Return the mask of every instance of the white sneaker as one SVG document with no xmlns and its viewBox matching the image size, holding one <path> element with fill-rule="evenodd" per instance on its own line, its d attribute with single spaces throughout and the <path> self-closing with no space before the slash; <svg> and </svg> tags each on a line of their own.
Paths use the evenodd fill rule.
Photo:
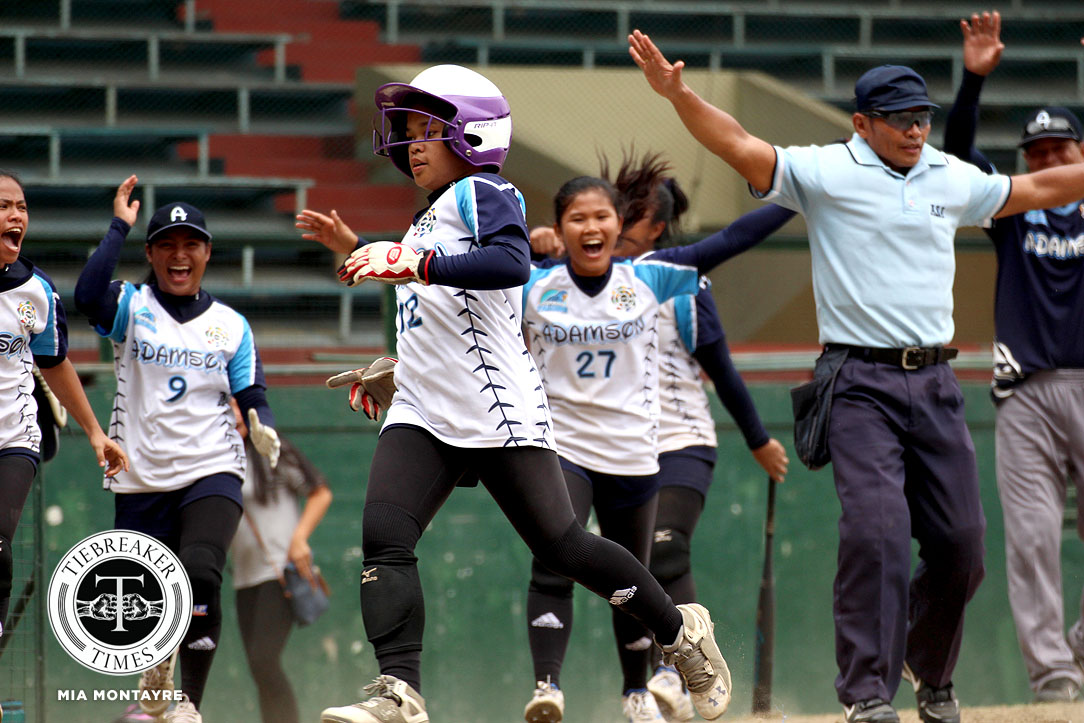
<svg viewBox="0 0 1084 723">
<path fill-rule="evenodd" d="M 364 691 L 371 696 L 366 701 L 348 706 L 329 708 L 324 710 L 321 715 L 321 723 L 429 723 L 424 700 L 409 684 L 393 676 L 382 675 L 364 687 Z"/>
<path fill-rule="evenodd" d="M 681 677 L 674 668 L 666 666 L 660 666 L 647 684 L 647 688 L 654 696 L 664 720 L 668 723 L 680 723 L 694 719 L 694 711 L 691 697 L 684 687 Z"/>
<path fill-rule="evenodd" d="M 202 723 L 202 716 L 185 694 L 182 699 L 174 708 L 163 715 L 159 720 L 163 723 Z"/>
<path fill-rule="evenodd" d="M 628 719 L 629 723 L 643 723 L 658 722 L 664 720 L 654 697 L 648 690 L 644 689 L 630 692 L 622 698 L 622 709 L 624 714 Z"/>
<path fill-rule="evenodd" d="M 706 608 L 695 603 L 677 605 L 682 615 L 683 625 L 674 644 L 661 646 L 665 665 L 675 667 L 684 679 L 697 712 L 706 720 L 713 720 L 723 715 L 731 699 L 731 678 L 729 670 L 714 639 L 713 632 L 714 625 Z"/>
<path fill-rule="evenodd" d="M 531 700 L 526 706 L 524 712 L 524 718 L 527 723 L 558 723 L 563 720 L 564 704 L 564 696 L 562 691 L 556 686 L 550 683 L 547 676 L 547 681 L 538 681 Z"/>
<path fill-rule="evenodd" d="M 158 698 L 149 697 L 145 700 L 142 695 L 146 691 L 167 691 L 172 692 L 174 688 L 174 671 L 179 649 L 178 648 L 165 660 L 154 667 L 144 671 L 141 675 L 138 688 L 140 693 L 139 706 L 142 711 L 151 716 L 159 716 L 166 712 L 172 702 L 172 698 L 162 695 Z"/>
</svg>

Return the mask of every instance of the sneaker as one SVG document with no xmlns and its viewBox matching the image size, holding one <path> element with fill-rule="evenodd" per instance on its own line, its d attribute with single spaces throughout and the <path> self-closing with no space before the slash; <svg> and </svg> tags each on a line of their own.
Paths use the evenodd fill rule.
<svg viewBox="0 0 1084 723">
<path fill-rule="evenodd" d="M 671 645 L 661 646 L 663 663 L 677 669 L 686 684 L 697 712 L 706 720 L 713 720 L 723 715 L 731 699 L 731 678 L 729 670 L 713 635 L 714 626 L 706 608 L 695 603 L 677 605 L 682 616 L 683 624 L 677 640 Z"/>
<path fill-rule="evenodd" d="M 960 723 L 960 711 L 958 702 L 951 682 L 939 689 L 920 680 L 905 662 L 902 677 L 912 683 L 916 694 L 919 719 L 925 723 Z"/>
<path fill-rule="evenodd" d="M 558 723 L 563 720 L 564 704 L 563 692 L 556 686 L 550 683 L 547 675 L 547 681 L 537 681 L 532 698 L 525 707 L 524 718 L 527 723 Z"/>
<path fill-rule="evenodd" d="M 196 708 L 190 701 L 187 695 L 184 695 L 181 701 L 172 709 L 159 718 L 162 723 L 202 723 L 202 716 Z"/>
<path fill-rule="evenodd" d="M 158 720 L 158 716 L 152 716 L 143 712 L 140 708 L 138 703 L 134 703 L 127 708 L 113 723 L 153 723 Z"/>
<path fill-rule="evenodd" d="M 844 706 L 845 719 L 846 723 L 899 723 L 899 716 L 889 703 L 879 698 L 875 698 L 857 702 L 850 706 Z"/>
<path fill-rule="evenodd" d="M 145 713 L 153 717 L 159 716 L 166 712 L 172 701 L 171 697 L 162 695 L 158 698 L 150 697 L 144 700 L 142 694 L 146 691 L 167 691 L 172 692 L 174 688 L 174 671 L 179 649 L 178 648 L 166 659 L 153 668 L 143 671 L 140 679 L 138 688 L 141 695 L 139 702 L 140 709 Z"/>
<path fill-rule="evenodd" d="M 691 697 L 685 689 L 680 676 L 674 668 L 666 666 L 659 666 L 652 677 L 647 683 L 647 688 L 654 696 L 664 720 L 668 723 L 679 723 L 693 719 L 694 713 Z"/>
<path fill-rule="evenodd" d="M 1060 702 L 1070 702 L 1076 699 L 1080 693 L 1080 687 L 1073 679 L 1066 677 L 1059 677 L 1049 680 L 1040 687 L 1036 693 L 1033 702 L 1037 703 Z"/>
<path fill-rule="evenodd" d="M 429 723 L 424 700 L 409 684 L 393 676 L 382 675 L 364 687 L 364 691 L 371 697 L 366 701 L 348 706 L 329 708 L 324 710 L 321 715 L 321 723 Z"/>
<path fill-rule="evenodd" d="M 629 723 L 643 723 L 658 722 L 664 720 L 657 704 L 652 694 L 645 689 L 631 691 L 622 697 L 622 709 L 624 714 L 628 719 Z"/>
</svg>

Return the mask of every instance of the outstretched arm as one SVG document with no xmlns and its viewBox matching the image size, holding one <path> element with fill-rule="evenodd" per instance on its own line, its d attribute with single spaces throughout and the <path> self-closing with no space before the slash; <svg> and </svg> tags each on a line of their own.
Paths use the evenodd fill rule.
<svg viewBox="0 0 1084 723">
<path fill-rule="evenodd" d="M 734 117 L 702 99 L 684 83 L 681 77 L 684 62 L 679 60 L 672 64 L 667 60 L 647 35 L 637 29 L 628 37 L 630 55 L 643 72 L 652 89 L 671 102 L 688 131 L 704 146 L 731 166 L 759 192 L 764 193 L 770 189 L 775 165 L 775 150 L 769 143 L 748 133 Z"/>
<path fill-rule="evenodd" d="M 687 246 L 666 248 L 655 252 L 652 257 L 663 259 L 686 265 L 695 266 L 701 274 L 707 273 L 720 264 L 762 242 L 796 215 L 794 211 L 770 204 L 745 214 L 740 217 L 727 227 L 693 244 Z"/>
<path fill-rule="evenodd" d="M 88 260 L 77 281 L 75 291 L 75 306 L 90 318 L 93 323 L 107 332 L 111 328 L 118 309 L 116 292 L 111 288 L 111 279 L 126 237 L 137 218 L 141 202 L 130 198 L 138 179 L 132 174 L 118 187 L 113 203 L 114 216 L 105 236 Z"/>
<path fill-rule="evenodd" d="M 53 367 L 40 367 L 40 371 L 54 394 L 86 433 L 97 458 L 99 466 L 105 468 L 105 476 L 115 476 L 120 470 L 129 470 L 129 460 L 116 442 L 106 436 L 96 419 L 74 367 L 67 358 L 61 362 Z"/>
<path fill-rule="evenodd" d="M 1084 199 L 1084 163 L 1075 163 L 1066 166 L 1054 167 L 1031 173 L 1011 177 L 1012 186 L 1007 202 L 994 218 L 1001 218 L 1018 214 L 1029 210 L 1053 208 Z"/>
</svg>

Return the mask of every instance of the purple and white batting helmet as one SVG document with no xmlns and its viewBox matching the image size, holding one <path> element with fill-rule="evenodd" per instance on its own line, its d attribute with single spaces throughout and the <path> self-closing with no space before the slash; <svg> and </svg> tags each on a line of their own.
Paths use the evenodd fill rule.
<svg viewBox="0 0 1084 723">
<path fill-rule="evenodd" d="M 509 151 L 512 132 L 512 123 L 509 104 L 495 84 L 477 72 L 457 65 L 437 65 L 422 71 L 409 83 L 388 83 L 377 89 L 374 99 L 378 110 L 373 119 L 373 145 L 375 154 L 389 157 L 400 171 L 412 178 L 407 155 L 409 143 L 423 141 L 444 141 L 453 152 L 472 166 L 482 169 L 490 167 L 499 172 Z M 445 129 L 441 137 L 409 140 L 404 137 L 407 112 L 416 112 L 444 123 Z"/>
</svg>

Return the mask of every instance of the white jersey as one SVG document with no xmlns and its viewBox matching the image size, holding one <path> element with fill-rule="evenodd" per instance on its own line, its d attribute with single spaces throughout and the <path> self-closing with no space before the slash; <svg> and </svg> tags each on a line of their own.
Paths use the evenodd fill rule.
<svg viewBox="0 0 1084 723">
<path fill-rule="evenodd" d="M 692 355 L 698 345 L 698 325 L 695 295 L 682 295 L 663 303 L 660 308 L 658 324 L 660 356 L 659 360 L 660 410 L 658 449 L 660 453 L 684 449 L 691 446 L 717 446 L 717 438 L 708 398 L 701 379 L 701 367 Z"/>
<path fill-rule="evenodd" d="M 587 295 L 574 281 L 567 264 L 534 268 L 528 286 L 524 288 L 525 318 L 531 350 L 539 366 L 553 412 L 555 434 L 561 456 L 589 470 L 618 475 L 649 475 L 658 471 L 657 446 L 659 406 L 657 317 L 660 303 L 678 294 L 691 294 L 697 290 L 697 268 L 649 258 L 613 262 L 608 282 L 596 296 Z"/>
<path fill-rule="evenodd" d="M 35 270 L 26 280 L 13 288 L 0 292 L 0 449 L 25 448 L 35 453 L 40 453 L 41 434 L 37 422 L 37 403 L 32 395 L 35 383 L 32 374 L 34 355 L 51 356 L 63 356 L 64 343 L 58 322 L 59 298 L 51 284 L 41 272 Z"/>
<path fill-rule="evenodd" d="M 117 388 L 109 435 L 125 449 L 131 462 L 130 470 L 105 481 L 105 488 L 120 493 L 176 490 L 212 474 L 227 473 L 245 478 L 244 441 L 235 428 L 235 417 L 228 402 L 231 395 L 253 385 L 256 379 L 256 350 L 248 322 L 242 315 L 215 299 L 205 312 L 185 323 L 178 322 L 158 303 L 151 286 L 122 283 L 114 325 L 107 335 L 113 342 Z"/>
<path fill-rule="evenodd" d="M 402 423 L 421 427 L 445 443 L 458 447 L 480 448 L 514 446 L 554 447 L 549 409 L 542 381 L 521 335 L 522 286 L 497 290 L 468 290 L 447 286 L 412 283 L 396 286 L 398 364 L 395 371 L 397 388 L 383 428 Z M 463 254 L 478 248 L 489 230 L 497 231 L 508 218 L 525 227 L 523 200 L 517 188 L 498 176 L 480 173 L 460 180 L 443 192 L 414 222 L 401 242 L 420 252 L 434 249 L 440 256 Z"/>
</svg>

